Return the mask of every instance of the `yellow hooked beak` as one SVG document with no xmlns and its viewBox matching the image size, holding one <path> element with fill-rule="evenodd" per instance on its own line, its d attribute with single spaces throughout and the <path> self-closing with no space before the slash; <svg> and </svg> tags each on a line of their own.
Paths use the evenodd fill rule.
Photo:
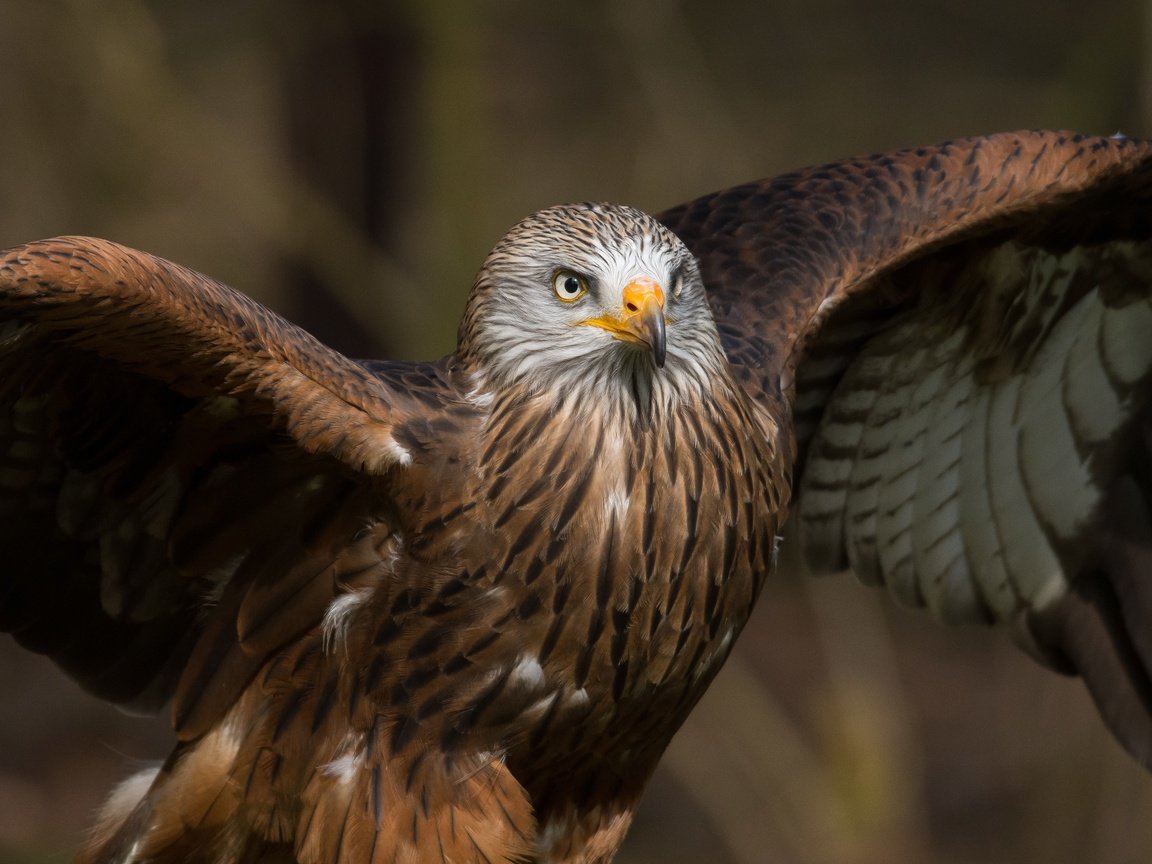
<svg viewBox="0 0 1152 864">
<path fill-rule="evenodd" d="M 616 314 L 607 314 L 579 322 L 584 325 L 599 327 L 609 332 L 622 341 L 642 343 L 649 348 L 658 368 L 664 365 L 666 353 L 666 324 L 664 314 L 665 293 L 657 282 L 647 277 L 633 279 L 623 290 L 621 310 Z"/>
</svg>

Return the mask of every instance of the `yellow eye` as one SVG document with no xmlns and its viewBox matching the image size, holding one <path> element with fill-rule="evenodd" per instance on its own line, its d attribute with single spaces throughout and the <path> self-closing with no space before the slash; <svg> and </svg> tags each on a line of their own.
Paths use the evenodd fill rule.
<svg viewBox="0 0 1152 864">
<path fill-rule="evenodd" d="M 577 300 L 587 292 L 587 284 L 585 278 L 569 270 L 558 270 L 552 278 L 552 285 L 555 295 L 562 301 L 571 303 Z"/>
</svg>

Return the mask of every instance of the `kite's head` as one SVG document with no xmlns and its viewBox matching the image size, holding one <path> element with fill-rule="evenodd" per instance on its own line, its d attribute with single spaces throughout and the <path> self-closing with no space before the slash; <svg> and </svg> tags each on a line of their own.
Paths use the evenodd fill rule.
<svg viewBox="0 0 1152 864">
<path fill-rule="evenodd" d="M 579 204 L 546 208 L 514 226 L 489 255 L 478 276 L 460 332 L 461 353 L 494 382 L 523 382 L 541 387 L 617 378 L 632 381 L 637 376 L 673 375 L 685 364 L 696 366 L 719 352 L 717 336 L 695 259 L 679 239 L 651 216 L 627 206 L 609 204 Z"/>
</svg>

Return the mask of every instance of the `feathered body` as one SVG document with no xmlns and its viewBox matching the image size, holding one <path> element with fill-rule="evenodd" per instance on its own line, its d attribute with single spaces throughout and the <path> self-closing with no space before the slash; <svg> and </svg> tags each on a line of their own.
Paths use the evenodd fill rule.
<svg viewBox="0 0 1152 864">
<path fill-rule="evenodd" d="M 278 654 L 244 688 L 214 730 L 184 742 L 134 811 L 111 815 L 88 855 L 91 861 L 259 860 L 272 854 L 316 863 L 427 860 L 429 848 L 454 861 L 608 862 L 622 840 L 641 792 L 669 740 L 724 661 L 769 569 L 788 477 L 774 451 L 774 425 L 728 374 L 697 271 L 683 246 L 652 218 L 626 208 L 593 205 L 547 210 L 513 229 L 484 265 L 463 323 L 460 353 L 422 372 L 441 381 L 437 420 L 399 424 L 392 436 L 407 458 L 380 495 L 364 491 L 341 503 L 359 508 L 359 519 L 339 522 L 353 534 L 338 539 L 361 566 L 342 566 L 341 585 L 323 620 Z M 548 285 L 559 268 L 586 278 L 591 302 L 608 308 L 632 278 L 647 277 L 668 285 L 668 349 L 660 369 L 651 354 L 598 329 L 555 319 Z M 198 710 L 186 700 L 176 706 L 182 729 L 193 731 Z M 382 365 L 375 370 L 385 382 L 414 368 Z"/>
</svg>

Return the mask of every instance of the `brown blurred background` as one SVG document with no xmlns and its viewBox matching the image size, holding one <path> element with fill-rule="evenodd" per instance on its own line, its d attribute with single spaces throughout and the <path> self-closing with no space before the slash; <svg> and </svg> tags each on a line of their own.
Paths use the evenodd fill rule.
<svg viewBox="0 0 1152 864">
<path fill-rule="evenodd" d="M 655 210 L 718 187 L 828 159 L 1000 129 L 1042 126 L 1152 136 L 1152 1 L 1021 0 L 717 2 L 713 0 L 382 2 L 278 0 L 0 0 L 0 246 L 64 232 L 106 236 L 191 265 L 249 292 L 349 354 L 427 358 L 450 351 L 464 294 L 485 252 L 509 224 L 541 206 L 567 200 L 614 199 Z M 1112 744 L 1078 683 L 1044 673 L 993 632 L 945 630 L 845 578 L 816 581 L 784 575 L 771 583 L 733 659 L 667 754 L 621 860 L 627 862 L 858 864 L 889 862 L 1152 862 L 1152 780 Z M 65 861 L 111 783 L 169 746 L 163 722 L 130 719 L 94 701 L 5 638 L 0 644 L 0 862 Z"/>
</svg>

